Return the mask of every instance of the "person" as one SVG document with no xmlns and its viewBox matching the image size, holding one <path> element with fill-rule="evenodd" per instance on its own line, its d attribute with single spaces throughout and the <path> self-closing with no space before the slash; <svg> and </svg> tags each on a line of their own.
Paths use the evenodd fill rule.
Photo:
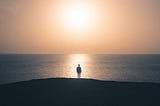
<svg viewBox="0 0 160 106">
<path fill-rule="evenodd" d="M 80 78 L 81 72 L 82 71 L 79 63 L 77 69 L 76 67 L 78 78 Z"/>
</svg>

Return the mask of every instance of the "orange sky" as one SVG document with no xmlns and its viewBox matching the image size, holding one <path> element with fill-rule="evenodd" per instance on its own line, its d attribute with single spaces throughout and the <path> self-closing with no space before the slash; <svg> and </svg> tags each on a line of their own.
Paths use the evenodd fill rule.
<svg viewBox="0 0 160 106">
<path fill-rule="evenodd" d="M 160 53 L 160 19 L 160 0 L 0 0 L 0 53 L 107 53 L 111 54 L 122 53 Z M 92 14 L 87 25 L 80 27 L 75 28 L 65 24 L 67 15 L 64 15 L 69 7 L 73 6 L 73 4 L 77 6 L 81 4 L 91 12 Z"/>
</svg>

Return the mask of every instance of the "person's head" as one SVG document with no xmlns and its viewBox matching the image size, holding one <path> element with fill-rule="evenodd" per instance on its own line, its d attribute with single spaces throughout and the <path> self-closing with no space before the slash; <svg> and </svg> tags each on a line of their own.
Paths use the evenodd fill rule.
<svg viewBox="0 0 160 106">
<path fill-rule="evenodd" d="M 80 67 L 80 64 L 78 64 L 78 67 Z"/>
</svg>

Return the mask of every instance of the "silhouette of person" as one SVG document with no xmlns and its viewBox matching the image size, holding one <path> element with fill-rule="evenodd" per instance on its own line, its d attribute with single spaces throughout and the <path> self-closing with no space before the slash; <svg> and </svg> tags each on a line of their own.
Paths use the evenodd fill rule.
<svg viewBox="0 0 160 106">
<path fill-rule="evenodd" d="M 81 71 L 82 71 L 79 63 L 77 69 L 76 67 L 78 78 L 82 77 L 81 76 Z"/>
</svg>

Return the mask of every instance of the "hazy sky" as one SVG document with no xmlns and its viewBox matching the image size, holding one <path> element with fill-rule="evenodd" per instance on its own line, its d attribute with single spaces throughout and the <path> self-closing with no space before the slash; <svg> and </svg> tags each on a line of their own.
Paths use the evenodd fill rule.
<svg viewBox="0 0 160 106">
<path fill-rule="evenodd" d="M 0 0 L 0 53 L 115 53 L 160 53 L 160 0 Z M 93 15 L 89 19 L 90 21 L 84 26 L 79 28 L 74 28 L 69 25 L 65 25 L 67 22 L 66 18 L 68 13 L 65 11 L 70 7 L 78 6 L 80 4 L 84 4 L 81 8 L 88 9 Z M 77 24 L 73 20 L 72 24 Z M 70 5 L 73 3 L 74 5 Z"/>
</svg>

